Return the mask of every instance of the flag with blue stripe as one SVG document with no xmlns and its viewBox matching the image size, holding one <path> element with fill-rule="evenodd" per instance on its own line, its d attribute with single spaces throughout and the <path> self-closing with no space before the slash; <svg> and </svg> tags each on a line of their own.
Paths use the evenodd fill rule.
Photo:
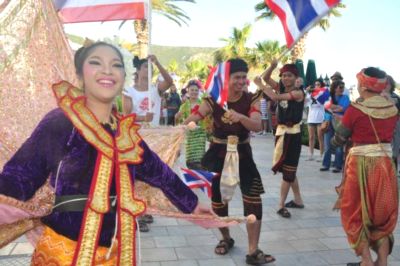
<svg viewBox="0 0 400 266">
<path fill-rule="evenodd" d="M 340 0 L 265 0 L 265 2 L 272 12 L 276 14 L 281 21 L 284 28 L 285 36 L 288 48 L 291 48 L 296 42 L 300 38 L 313 26 L 335 6 L 340 3 Z"/>
<path fill-rule="evenodd" d="M 229 80 L 230 62 L 223 62 L 214 67 L 209 75 L 205 85 L 205 90 L 211 97 L 216 103 L 226 110 L 227 110 L 227 104 L 229 85 Z"/>
<path fill-rule="evenodd" d="M 330 97 L 330 93 L 328 89 L 324 88 L 317 88 L 319 89 L 315 89 L 311 94 L 312 99 L 313 98 L 322 105 L 324 105 L 326 101 L 328 101 Z"/>
<path fill-rule="evenodd" d="M 194 170 L 185 168 L 181 168 L 182 172 L 182 177 L 183 181 L 188 187 L 192 189 L 197 188 L 201 189 L 209 198 L 211 198 L 212 192 L 211 188 L 212 180 L 217 174 L 217 173 L 205 171 L 203 170 Z"/>
</svg>

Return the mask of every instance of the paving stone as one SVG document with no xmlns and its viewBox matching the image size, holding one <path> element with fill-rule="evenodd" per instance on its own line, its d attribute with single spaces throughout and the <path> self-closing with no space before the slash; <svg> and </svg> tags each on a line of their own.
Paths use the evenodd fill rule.
<svg viewBox="0 0 400 266">
<path fill-rule="evenodd" d="M 28 242 L 24 242 L 26 243 L 17 243 L 15 247 L 12 251 L 12 255 L 30 254 L 32 254 L 34 250 L 33 246 Z"/>
<path fill-rule="evenodd" d="M 0 249 L 0 256 L 5 256 L 10 255 L 12 251 L 16 245 L 16 243 L 9 243 L 8 245 Z"/>
<path fill-rule="evenodd" d="M 174 249 L 172 248 L 151 248 L 149 249 L 141 249 L 141 254 L 142 261 L 147 262 L 155 262 L 166 261 L 177 260 L 177 257 Z"/>
<path fill-rule="evenodd" d="M 336 237 L 332 238 L 319 238 L 319 241 L 323 243 L 325 245 L 330 249 L 344 249 L 349 248 L 349 244 L 346 237 Z"/>
<path fill-rule="evenodd" d="M 342 265 L 351 262 L 356 262 L 359 260 L 352 250 L 348 249 L 346 250 L 336 250 L 320 251 L 316 252 L 320 257 L 324 259 L 327 263 L 332 264 L 340 264 Z"/>
<path fill-rule="evenodd" d="M 311 251 L 328 250 L 328 247 L 316 239 L 304 239 L 300 240 L 296 240 L 288 241 L 290 245 L 294 247 L 297 251 L 301 252 L 306 251 Z"/>
<path fill-rule="evenodd" d="M 195 260 L 182 260 L 178 261 L 173 261 L 165 262 L 161 262 L 161 266 L 199 266 L 198 262 Z"/>
<path fill-rule="evenodd" d="M 215 254 L 214 251 L 214 247 L 212 246 L 199 246 L 194 248 L 192 247 L 185 247 L 175 248 L 176 253 L 179 259 L 185 259 L 183 260 L 192 259 L 200 260 L 205 259 L 215 259 L 219 257 L 219 255 Z"/>
<path fill-rule="evenodd" d="M 176 247 L 182 247 L 187 246 L 187 242 L 185 237 L 183 236 L 164 236 L 160 237 L 154 237 L 154 241 L 157 248 Z"/>
<path fill-rule="evenodd" d="M 234 260 L 230 258 L 226 258 L 222 259 L 206 259 L 199 261 L 198 262 L 200 266 L 234 266 L 238 265 L 234 262 Z"/>
</svg>

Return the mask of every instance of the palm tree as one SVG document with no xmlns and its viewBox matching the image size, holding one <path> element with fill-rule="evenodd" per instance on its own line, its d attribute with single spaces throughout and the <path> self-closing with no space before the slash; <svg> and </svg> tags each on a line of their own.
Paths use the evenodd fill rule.
<svg viewBox="0 0 400 266">
<path fill-rule="evenodd" d="M 334 17 L 340 17 L 341 13 L 339 12 L 339 8 L 346 8 L 345 4 L 339 3 L 336 7 L 330 10 L 326 16 L 319 21 L 316 25 L 321 28 L 325 31 L 330 27 L 329 18 L 333 16 Z M 296 59 L 302 59 L 304 55 L 305 51 L 305 41 L 307 37 L 307 32 L 299 39 L 291 51 L 291 59 L 294 63 Z M 258 3 L 255 7 L 255 11 L 261 13 L 255 20 L 265 19 L 264 18 L 273 20 L 276 16 L 266 4 L 265 1 Z"/>
<path fill-rule="evenodd" d="M 183 84 L 187 83 L 190 79 L 192 79 L 196 78 L 204 82 L 209 72 L 208 66 L 206 65 L 204 61 L 195 59 L 185 63 L 185 70 L 181 72 L 181 77 L 180 82 Z"/>
<path fill-rule="evenodd" d="M 268 67 L 274 58 L 276 58 L 280 55 L 282 54 L 285 49 L 285 46 L 280 45 L 279 41 L 265 41 L 261 42 L 257 42 L 256 44 L 256 48 L 254 49 L 249 57 L 249 64 L 254 67 L 264 69 Z M 289 56 L 285 56 L 281 59 L 282 63 L 286 63 L 289 59 Z"/>
<path fill-rule="evenodd" d="M 175 2 L 186 2 L 195 3 L 195 0 L 151 0 L 152 5 L 152 9 L 154 12 L 164 16 L 173 21 L 181 27 L 182 23 L 187 25 L 187 21 L 190 19 L 182 9 L 175 4 Z M 138 45 L 139 55 L 140 58 L 143 58 L 147 56 L 147 49 L 149 42 L 149 33 L 148 24 L 146 19 L 142 20 L 134 20 L 134 28 L 136 35 Z"/>
<path fill-rule="evenodd" d="M 249 38 L 251 31 L 251 24 L 247 24 L 241 29 L 234 27 L 233 29 L 232 36 L 228 38 L 222 38 L 219 40 L 226 42 L 225 46 L 219 49 L 214 52 L 214 59 L 215 63 L 221 62 L 226 60 L 230 58 L 235 58 L 239 57 L 247 60 L 249 53 L 249 48 L 246 47 L 246 44 Z"/>
</svg>

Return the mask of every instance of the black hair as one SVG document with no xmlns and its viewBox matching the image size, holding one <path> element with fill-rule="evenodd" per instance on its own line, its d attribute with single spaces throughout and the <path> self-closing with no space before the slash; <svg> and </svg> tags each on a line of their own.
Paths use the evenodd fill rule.
<svg viewBox="0 0 400 266">
<path fill-rule="evenodd" d="M 336 88 L 340 87 L 338 86 L 343 86 L 343 88 L 345 84 L 344 82 L 340 80 L 335 80 L 337 81 L 332 82 L 330 86 L 330 97 L 331 95 L 332 104 L 336 105 L 338 104 L 335 96 L 336 96 L 335 94 Z"/>
<path fill-rule="evenodd" d="M 133 61 L 133 66 L 135 67 L 137 71 L 139 71 L 142 65 L 147 62 L 147 59 L 140 59 L 138 56 L 134 56 Z"/>
<path fill-rule="evenodd" d="M 315 82 L 319 82 L 321 86 L 321 87 L 325 87 L 325 83 L 323 79 L 321 78 L 319 78 L 315 80 Z"/>
<path fill-rule="evenodd" d="M 200 85 L 198 80 L 192 79 L 194 80 L 189 80 L 185 88 L 187 91 L 189 87 L 194 85 L 195 86 L 199 87 L 198 88 L 199 90 L 201 86 Z"/>
<path fill-rule="evenodd" d="M 387 76 L 387 80 L 390 87 L 390 92 L 393 93 L 396 87 L 396 83 L 392 76 L 388 75 Z"/>
<path fill-rule="evenodd" d="M 239 58 L 234 58 L 236 59 L 229 59 L 228 61 L 230 64 L 230 74 L 238 72 L 246 72 L 246 74 L 249 70 L 248 65 L 243 59 Z"/>
<path fill-rule="evenodd" d="M 122 63 L 123 67 L 125 67 L 123 59 L 123 56 L 119 49 L 113 45 L 105 42 L 100 41 L 89 45 L 88 47 L 83 46 L 76 51 L 74 57 L 74 64 L 76 72 L 76 74 L 80 77 L 82 77 L 83 73 L 83 64 L 84 62 L 89 56 L 94 49 L 100 46 L 106 46 L 112 48 L 117 54 Z"/>
<path fill-rule="evenodd" d="M 367 76 L 376 78 L 381 79 L 387 77 L 386 72 L 385 72 L 375 67 L 369 67 L 364 69 L 364 72 Z"/>
</svg>

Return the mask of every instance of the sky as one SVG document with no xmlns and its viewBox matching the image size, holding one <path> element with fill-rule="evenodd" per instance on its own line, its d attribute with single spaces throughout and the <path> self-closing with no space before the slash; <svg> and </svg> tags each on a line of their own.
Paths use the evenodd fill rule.
<svg viewBox="0 0 400 266">
<path fill-rule="evenodd" d="M 376 66 L 393 76 L 396 81 L 400 83 L 400 33 L 398 16 L 400 12 L 400 1 L 394 0 L 341 0 L 347 7 L 341 10 L 342 17 L 330 19 L 331 27 L 326 31 L 316 28 L 311 29 L 307 37 L 304 64 L 306 68 L 308 59 L 315 60 L 318 74 L 331 76 L 335 71 L 340 71 L 348 88 L 356 83 L 355 75 L 361 69 L 368 66 Z M 281 44 L 285 43 L 284 33 L 279 19 L 255 21 L 256 13 L 253 7 L 262 0 L 196 0 L 196 4 L 188 3 L 178 3 L 190 18 L 187 25 L 179 26 L 160 15 L 154 14 L 152 18 L 152 30 L 151 43 L 159 45 L 178 46 L 213 47 L 222 47 L 225 43 L 219 39 L 231 37 L 233 27 L 242 28 L 247 23 L 253 24 L 248 46 L 253 47 L 256 42 L 267 40 L 278 40 Z M 127 23 L 119 30 L 120 22 L 109 22 L 101 24 L 97 23 L 73 24 L 65 24 L 65 32 L 95 39 L 116 36 L 134 42 L 136 41 L 132 23 Z"/>
</svg>

